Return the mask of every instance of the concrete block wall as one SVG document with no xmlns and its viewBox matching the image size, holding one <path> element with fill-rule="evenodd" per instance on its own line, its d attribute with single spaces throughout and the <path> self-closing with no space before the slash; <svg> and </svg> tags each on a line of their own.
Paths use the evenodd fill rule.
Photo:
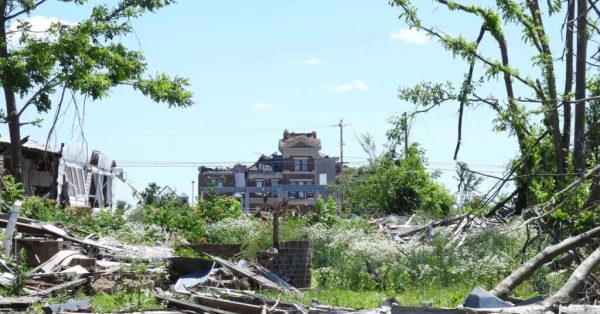
<svg viewBox="0 0 600 314">
<path fill-rule="evenodd" d="M 23 239 L 17 239 L 16 250 L 17 252 L 24 248 L 27 256 L 27 262 L 29 267 L 35 267 L 47 261 L 60 251 L 71 249 L 71 242 L 69 241 L 34 238 L 30 239 L 27 238 Z"/>
<path fill-rule="evenodd" d="M 277 273 L 286 279 L 289 279 L 289 283 L 297 288 L 311 288 L 311 273 L 310 273 L 312 254 L 312 247 L 310 241 L 288 241 L 286 242 L 280 242 L 279 253 L 267 267 L 270 270 Z"/>
</svg>

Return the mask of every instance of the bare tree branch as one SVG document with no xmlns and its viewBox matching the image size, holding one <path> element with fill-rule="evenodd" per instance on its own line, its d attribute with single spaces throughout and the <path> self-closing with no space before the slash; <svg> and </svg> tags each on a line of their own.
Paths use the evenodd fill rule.
<svg viewBox="0 0 600 314">
<path fill-rule="evenodd" d="M 491 292 L 493 294 L 501 298 L 506 298 L 515 287 L 528 278 L 541 266 L 559 255 L 578 247 L 586 243 L 591 239 L 600 236 L 600 227 L 595 228 L 574 237 L 568 238 L 557 244 L 553 245 L 547 247 L 501 281 Z"/>
<path fill-rule="evenodd" d="M 42 4 L 48 0 L 40 0 L 31 8 L 25 8 L 11 15 L 8 15 L 5 19 L 5 21 L 7 21 L 19 16 L 30 12 L 35 9 Z"/>
<path fill-rule="evenodd" d="M 464 108 L 466 104 L 467 100 L 467 95 L 471 93 L 472 87 L 472 79 L 474 70 L 475 62 L 475 58 L 471 58 L 469 69 L 467 76 L 463 84 L 461 92 L 459 98 L 460 103 L 459 110 L 458 125 L 457 138 L 457 142 L 454 154 L 453 159 L 456 160 L 460 147 L 462 139 L 462 124 Z M 486 27 L 484 23 L 481 27 L 478 37 L 477 37 L 475 49 L 477 48 L 483 37 L 486 31 Z"/>
</svg>

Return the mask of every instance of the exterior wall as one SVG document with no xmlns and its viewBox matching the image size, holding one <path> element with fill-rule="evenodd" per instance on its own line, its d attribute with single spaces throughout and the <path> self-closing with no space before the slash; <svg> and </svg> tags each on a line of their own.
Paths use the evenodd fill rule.
<svg viewBox="0 0 600 314">
<path fill-rule="evenodd" d="M 315 170 L 315 158 L 311 156 L 303 156 L 293 155 L 295 156 L 290 156 L 286 158 L 284 158 L 283 163 L 283 172 L 311 172 Z M 307 161 L 307 170 L 305 171 L 302 170 L 298 171 L 295 170 L 295 160 L 297 160 L 298 159 L 306 159 Z"/>
<path fill-rule="evenodd" d="M 337 158 L 326 157 L 328 158 L 321 158 L 315 160 L 315 184 L 319 184 L 319 175 L 323 173 L 327 174 L 327 183 L 335 183 L 337 174 L 336 173 L 336 168 Z"/>
<path fill-rule="evenodd" d="M 198 192 L 199 199 L 203 199 L 205 196 L 204 192 L 200 190 L 209 186 L 210 181 L 216 182 L 216 180 L 223 180 L 223 187 L 235 187 L 236 181 L 235 176 L 232 170 L 217 171 L 211 170 L 206 171 L 200 171 L 198 177 L 198 186 L 197 184 Z M 231 195 L 231 193 L 227 193 L 225 194 Z"/>
<path fill-rule="evenodd" d="M 261 156 L 256 163 L 249 167 L 239 164 L 230 169 L 214 169 L 203 167 L 199 167 L 198 185 L 199 191 L 198 195 L 202 196 L 200 189 L 207 187 L 207 178 L 224 178 L 223 187 L 242 187 L 257 188 L 257 182 L 262 182 L 262 187 L 269 188 L 274 187 L 273 182 L 277 179 L 277 185 L 288 186 L 300 181 L 305 185 L 319 184 L 319 175 L 325 173 L 329 184 L 336 181 L 336 164 L 337 158 L 324 157 L 320 156 L 321 143 L 317 136 L 316 132 L 306 133 L 291 133 L 285 130 L 278 146 L 281 155 L 275 154 L 268 156 Z M 295 205 L 305 208 L 314 207 L 316 192 L 302 192 L 286 192 L 282 193 L 270 192 L 266 195 L 268 204 L 273 204 L 287 198 Z M 263 205 L 263 192 L 253 192 L 248 195 L 241 191 L 242 196 L 237 195 L 243 202 L 248 201 L 246 208 L 253 210 Z M 306 169 L 296 170 L 295 164 L 297 159 L 306 160 Z"/>
<path fill-rule="evenodd" d="M 310 272 L 312 256 L 312 249 L 310 241 L 289 241 L 287 242 L 279 242 L 280 246 L 277 255 L 271 263 L 265 265 L 268 269 L 280 275 L 286 279 L 289 279 L 290 284 L 297 288 L 311 288 L 311 272 Z"/>
<path fill-rule="evenodd" d="M 314 173 L 287 173 L 289 174 L 284 174 L 282 181 L 280 184 L 291 184 L 292 181 L 297 180 L 309 181 L 314 181 L 315 175 Z"/>
<path fill-rule="evenodd" d="M 283 155 L 284 160 L 292 156 L 294 156 L 301 157 L 299 156 L 311 157 L 315 158 L 319 156 L 319 150 L 321 149 L 314 147 L 292 147 L 288 148 L 283 148 L 280 150 L 282 155 Z"/>
<path fill-rule="evenodd" d="M 235 185 L 235 178 L 232 172 L 228 173 L 218 174 L 200 174 L 198 177 L 198 181 L 199 187 L 208 187 L 210 179 L 214 180 L 221 179 L 223 180 L 223 186 L 226 187 L 234 187 Z"/>
</svg>

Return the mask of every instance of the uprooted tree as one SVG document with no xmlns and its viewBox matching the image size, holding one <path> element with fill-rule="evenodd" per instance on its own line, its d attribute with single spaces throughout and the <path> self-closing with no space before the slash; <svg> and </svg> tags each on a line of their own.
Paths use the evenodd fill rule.
<svg viewBox="0 0 600 314">
<path fill-rule="evenodd" d="M 600 76 L 598 70 L 600 66 L 600 29 L 597 25 L 600 18 L 600 10 L 595 1 L 588 0 L 542 1 L 536 0 L 460 1 L 434 0 L 433 4 L 407 0 L 391 0 L 390 4 L 401 9 L 400 17 L 410 27 L 425 33 L 465 64 L 465 73 L 458 84 L 425 81 L 413 87 L 400 87 L 399 98 L 415 105 L 412 115 L 423 114 L 442 105 L 455 105 L 458 112 L 457 141 L 453 159 L 459 155 L 463 119 L 467 119 L 469 113 L 478 110 L 490 110 L 495 113 L 494 130 L 507 133 L 515 138 L 519 153 L 507 172 L 487 195 L 487 205 L 494 201 L 501 206 L 483 206 L 480 212 L 510 205 L 515 212 L 527 218 L 525 225 L 536 224 L 544 235 L 557 245 L 568 235 L 576 236 L 599 225 L 598 205 L 600 201 L 600 178 L 597 165 L 600 157 Z M 579 287 L 575 282 L 581 275 L 585 278 L 599 258 L 595 247 L 588 239 L 575 246 L 561 246 L 560 255 L 569 251 L 582 266 L 559 293 L 561 297 L 572 294 Z M 471 33 L 458 34 L 441 28 L 424 18 L 423 9 L 431 10 L 434 15 L 447 14 L 455 18 L 468 17 L 463 21 L 472 22 Z M 548 255 L 539 258 L 532 269 L 523 270 L 494 291 L 499 295 L 506 297 L 511 289 L 530 274 Z M 517 188 L 504 199 L 498 199 L 499 194 L 509 181 Z M 584 262 L 575 247 L 589 245 L 587 252 L 593 252 Z"/>
<path fill-rule="evenodd" d="M 111 89 L 119 85 L 128 85 L 157 102 L 164 102 L 171 106 L 185 107 L 192 105 L 192 93 L 187 90 L 188 80 L 178 77 L 172 78 L 162 72 L 152 76 L 144 75 L 147 67 L 142 52 L 128 49 L 119 39 L 133 32 L 131 20 L 149 12 L 150 13 L 175 2 L 174 0 L 120 0 L 114 6 L 98 5 L 93 8 L 88 18 L 76 23 L 71 23 L 58 20 L 52 23 L 50 27 L 44 30 L 34 29 L 32 23 L 26 18 L 43 5 L 49 5 L 46 0 L 1 0 L 0 5 L 0 81 L 4 92 L 6 111 L 0 111 L 0 121 L 8 124 L 10 136 L 11 164 L 9 171 L 17 180 L 21 180 L 22 172 L 21 126 L 32 122 L 22 120 L 23 114 L 27 109 L 34 108 L 40 113 L 46 113 L 55 107 L 58 117 L 65 98 L 82 96 L 87 99 L 96 100 L 107 96 Z M 85 5 L 88 0 L 64 0 L 51 5 L 56 6 Z"/>
</svg>

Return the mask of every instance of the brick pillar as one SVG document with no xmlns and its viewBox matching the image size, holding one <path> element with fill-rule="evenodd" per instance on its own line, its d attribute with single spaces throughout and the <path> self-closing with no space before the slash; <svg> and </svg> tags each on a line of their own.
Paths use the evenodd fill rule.
<svg viewBox="0 0 600 314">
<path fill-rule="evenodd" d="M 312 249 L 310 241 L 289 241 L 287 242 L 280 242 L 280 248 L 278 254 L 273 261 L 267 268 L 272 271 L 277 273 L 286 279 L 288 279 L 290 284 L 298 288 L 311 288 L 311 273 L 310 273 L 312 254 Z"/>
</svg>

